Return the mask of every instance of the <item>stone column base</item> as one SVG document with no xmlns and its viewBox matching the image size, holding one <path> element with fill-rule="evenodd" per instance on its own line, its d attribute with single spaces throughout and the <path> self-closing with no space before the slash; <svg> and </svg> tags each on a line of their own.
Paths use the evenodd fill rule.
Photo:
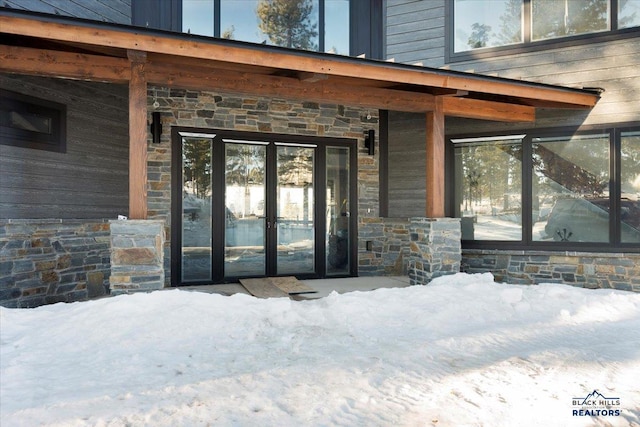
<svg viewBox="0 0 640 427">
<path fill-rule="evenodd" d="M 411 285 L 425 285 L 435 278 L 441 276 L 460 272 L 461 256 L 461 231 L 459 218 L 411 218 L 409 227 L 410 239 L 410 251 L 408 267 L 408 272 Z"/>
<path fill-rule="evenodd" d="M 163 248 L 165 239 L 164 222 L 157 220 L 111 220 L 110 224 L 111 234 L 111 264 L 110 291 L 112 295 L 136 292 L 146 292 L 164 288 L 164 252 Z"/>
</svg>

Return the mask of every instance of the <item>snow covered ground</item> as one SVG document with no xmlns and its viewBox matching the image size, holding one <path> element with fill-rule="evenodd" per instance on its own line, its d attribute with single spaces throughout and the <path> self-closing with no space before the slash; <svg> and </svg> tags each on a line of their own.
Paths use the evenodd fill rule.
<svg viewBox="0 0 640 427">
<path fill-rule="evenodd" d="M 226 296 L 174 290 L 27 309 L 0 309 L 0 426 L 334 426 L 640 426 L 640 295 L 621 291 L 580 289 L 562 285 L 517 286 L 493 283 L 492 275 L 457 275 L 435 280 L 428 286 L 337 294 L 313 301 L 261 300 L 245 295 Z"/>
</svg>

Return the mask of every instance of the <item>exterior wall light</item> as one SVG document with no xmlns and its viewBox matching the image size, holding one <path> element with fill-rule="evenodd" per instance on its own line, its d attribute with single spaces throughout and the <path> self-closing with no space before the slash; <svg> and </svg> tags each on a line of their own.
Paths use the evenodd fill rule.
<svg viewBox="0 0 640 427">
<path fill-rule="evenodd" d="M 371 129 L 364 132 L 364 145 L 368 150 L 368 154 L 370 155 L 374 155 L 375 153 L 375 130 Z"/>
</svg>

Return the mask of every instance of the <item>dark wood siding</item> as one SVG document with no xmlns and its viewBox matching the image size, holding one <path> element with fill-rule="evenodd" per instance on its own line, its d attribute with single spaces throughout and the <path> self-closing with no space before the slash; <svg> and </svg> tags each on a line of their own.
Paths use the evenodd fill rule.
<svg viewBox="0 0 640 427">
<path fill-rule="evenodd" d="M 388 147 L 388 217 L 401 217 L 424 216 L 426 211 L 426 193 L 425 189 L 426 177 L 426 114 L 389 112 Z"/>
<path fill-rule="evenodd" d="M 67 108 L 67 145 L 66 154 L 4 145 L 0 145 L 0 218 L 25 219 L 50 218 L 73 218 L 77 219 L 100 218 L 116 218 L 118 214 L 128 214 L 128 91 L 126 86 L 31 77 L 0 75 L 0 88 L 65 104 Z"/>
<path fill-rule="evenodd" d="M 0 7 L 4 7 L 23 10 L 89 19 L 100 21 L 127 24 L 131 24 L 131 0 L 0 0 Z"/>
</svg>

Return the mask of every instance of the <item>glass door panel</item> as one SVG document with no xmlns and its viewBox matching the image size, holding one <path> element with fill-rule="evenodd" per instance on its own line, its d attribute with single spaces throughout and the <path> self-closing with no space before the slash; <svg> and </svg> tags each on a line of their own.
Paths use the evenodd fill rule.
<svg viewBox="0 0 640 427">
<path fill-rule="evenodd" d="M 314 178 L 314 160 L 315 146 L 309 146 L 305 147 L 276 143 L 277 181 L 276 195 L 277 199 L 276 217 L 274 221 L 277 232 L 277 264 L 276 268 L 277 274 L 315 273 L 315 257 Z"/>
<path fill-rule="evenodd" d="M 191 282 L 210 281 L 212 277 L 212 259 L 211 255 L 212 221 L 211 209 L 212 187 L 212 138 L 198 137 L 182 137 L 182 226 L 182 241 L 181 278 L 182 282 Z"/>
<path fill-rule="evenodd" d="M 225 139 L 225 243 L 224 266 L 225 277 L 260 276 L 266 274 L 266 258 L 265 254 L 266 236 L 265 220 L 266 156 L 266 143 L 252 143 Z"/>
<path fill-rule="evenodd" d="M 348 147 L 327 147 L 326 160 L 326 194 L 327 210 L 326 263 L 327 275 L 344 275 L 350 272 L 349 242 L 350 230 L 350 178 L 349 163 L 350 155 Z"/>
</svg>

